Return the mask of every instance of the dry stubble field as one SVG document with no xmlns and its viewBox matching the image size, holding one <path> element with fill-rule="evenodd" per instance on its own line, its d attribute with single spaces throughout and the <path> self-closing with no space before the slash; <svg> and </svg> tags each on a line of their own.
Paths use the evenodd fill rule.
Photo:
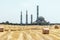
<svg viewBox="0 0 60 40">
<path fill-rule="evenodd" d="M 34 25 L 30 26 L 32 25 L 28 26 L 20 26 L 14 25 L 16 26 L 12 25 L 0 25 L 0 26 L 4 28 L 4 32 L 0 32 L 0 40 L 60 40 L 60 28 L 58 29 L 54 29 L 54 25 L 50 26 L 40 26 Z M 42 34 L 42 29 L 45 28 L 49 28 L 49 34 Z"/>
</svg>

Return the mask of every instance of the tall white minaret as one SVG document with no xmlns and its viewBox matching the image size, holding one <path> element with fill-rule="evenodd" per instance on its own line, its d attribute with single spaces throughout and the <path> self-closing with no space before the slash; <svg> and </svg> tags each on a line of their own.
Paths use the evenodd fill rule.
<svg viewBox="0 0 60 40">
<path fill-rule="evenodd" d="M 22 11 L 21 12 L 21 20 L 20 18 L 21 21 L 20 21 L 22 25 Z"/>
<path fill-rule="evenodd" d="M 31 25 L 33 21 L 33 15 L 31 13 Z"/>
<path fill-rule="evenodd" d="M 37 20 L 39 16 L 39 6 L 37 4 Z"/>
<path fill-rule="evenodd" d="M 26 24 L 28 24 L 28 11 L 26 9 Z"/>
</svg>

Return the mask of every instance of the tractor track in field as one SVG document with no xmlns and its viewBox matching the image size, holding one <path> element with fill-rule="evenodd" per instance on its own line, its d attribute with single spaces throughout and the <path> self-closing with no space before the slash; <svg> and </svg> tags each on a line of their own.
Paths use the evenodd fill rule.
<svg viewBox="0 0 60 40">
<path fill-rule="evenodd" d="M 8 34 L 11 32 L 8 31 L 0 37 L 0 40 L 7 40 Z"/>
<path fill-rule="evenodd" d="M 20 31 L 19 36 L 17 40 L 23 40 L 23 32 L 21 32 Z"/>
<path fill-rule="evenodd" d="M 17 40 L 18 39 L 20 32 L 16 31 L 18 32 L 14 31 L 10 36 L 12 37 L 9 39 L 14 40 L 12 39 Z"/>
<path fill-rule="evenodd" d="M 37 34 L 33 32 L 29 31 L 30 32 L 23 32 L 28 36 L 29 34 L 32 39 L 33 40 L 44 40 L 42 37 Z"/>
</svg>

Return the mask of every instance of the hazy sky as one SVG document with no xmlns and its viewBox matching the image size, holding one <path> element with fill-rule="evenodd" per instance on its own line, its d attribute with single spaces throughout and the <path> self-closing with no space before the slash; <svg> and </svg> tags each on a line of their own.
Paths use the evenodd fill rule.
<svg viewBox="0 0 60 40">
<path fill-rule="evenodd" d="M 33 16 L 34 20 L 33 18 L 34 22 L 36 19 L 36 6 L 39 5 L 39 16 L 43 16 L 46 20 L 52 23 L 60 23 L 60 0 L 0 0 L 0 22 L 3 22 L 8 21 L 14 23 L 20 23 L 20 11 L 24 12 L 23 13 L 23 23 L 25 23 L 25 18 L 26 10 L 28 10 L 29 19 L 28 17 L 29 21 L 30 23 L 30 15 L 33 14 L 34 18 Z"/>
</svg>

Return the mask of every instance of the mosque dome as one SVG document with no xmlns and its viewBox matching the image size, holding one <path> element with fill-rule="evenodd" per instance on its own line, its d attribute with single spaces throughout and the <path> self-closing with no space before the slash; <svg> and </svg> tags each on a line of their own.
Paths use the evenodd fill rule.
<svg viewBox="0 0 60 40">
<path fill-rule="evenodd" d="M 44 21 L 46 19 L 44 17 L 40 16 L 40 18 L 39 16 L 37 20 Z"/>
</svg>

